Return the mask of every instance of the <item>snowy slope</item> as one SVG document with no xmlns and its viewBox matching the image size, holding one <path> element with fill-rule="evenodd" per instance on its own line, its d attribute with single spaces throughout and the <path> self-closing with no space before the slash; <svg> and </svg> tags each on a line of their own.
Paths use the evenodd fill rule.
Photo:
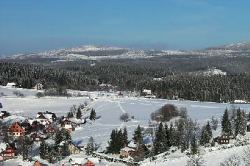
<svg viewBox="0 0 250 166">
<path fill-rule="evenodd" d="M 97 111 L 97 116 L 101 116 L 101 118 L 92 123 L 87 124 L 81 127 L 77 127 L 75 131 L 71 133 L 72 137 L 74 141 L 85 146 L 90 136 L 94 138 L 95 142 L 100 146 L 99 151 L 104 150 L 110 137 L 112 129 L 117 129 L 127 126 L 129 138 L 131 140 L 134 129 L 139 125 L 143 127 L 147 127 L 150 116 L 151 113 L 166 104 L 170 103 L 175 105 L 178 107 L 186 107 L 188 111 L 188 116 L 202 124 L 206 123 L 213 116 L 220 119 L 226 107 L 230 108 L 230 104 L 217 103 L 207 102 L 185 101 L 158 99 L 150 99 L 130 97 L 116 98 L 115 95 L 109 95 L 109 97 L 101 97 L 89 104 L 89 108 L 93 108 Z M 47 97 L 39 99 L 33 96 L 38 91 L 34 90 L 19 89 L 22 93 L 26 94 L 26 98 L 17 98 L 12 93 L 15 89 L 8 88 L 1 86 L 0 88 L 0 92 L 4 92 L 7 96 L 0 97 L 0 101 L 3 105 L 2 109 L 10 112 L 15 115 L 10 117 L 7 120 L 11 122 L 24 118 L 29 117 L 34 118 L 37 112 L 50 111 L 54 112 L 58 116 L 66 115 L 72 105 L 78 106 L 79 104 L 90 100 L 86 97 L 65 98 L 63 97 Z M 207 166 L 214 166 L 216 165 L 232 154 L 241 153 L 243 152 L 243 147 L 234 147 L 234 148 L 210 152 L 204 154 L 204 159 Z M 185 165 L 188 158 L 184 154 L 178 153 L 171 154 L 165 161 L 162 159 L 157 160 L 155 164 L 148 161 L 142 164 L 146 166 L 157 165 L 161 166 L 166 165 Z M 126 113 L 136 118 L 128 122 L 121 122 L 119 119 L 120 115 L 126 112 Z M 241 104 L 236 106 L 241 108 L 250 113 L 250 104 Z M 92 92 L 92 94 L 96 93 L 97 97 L 99 92 Z M 88 116 L 89 112 L 84 114 L 84 116 Z"/>
</svg>

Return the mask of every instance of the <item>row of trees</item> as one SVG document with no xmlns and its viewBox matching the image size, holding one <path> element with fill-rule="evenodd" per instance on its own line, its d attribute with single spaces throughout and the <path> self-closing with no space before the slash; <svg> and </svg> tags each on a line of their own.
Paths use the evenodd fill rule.
<svg viewBox="0 0 250 166">
<path fill-rule="evenodd" d="M 109 145 L 107 148 L 107 152 L 109 153 L 116 154 L 120 153 L 120 149 L 124 147 L 128 142 L 127 129 L 125 128 L 124 127 L 122 131 L 121 129 L 119 130 L 112 130 L 110 138 Z"/>
<path fill-rule="evenodd" d="M 180 98 L 190 100 L 222 102 L 234 101 L 236 99 L 250 100 L 250 89 L 246 86 L 249 86 L 245 83 L 250 81 L 250 74 L 244 74 L 221 76 L 203 76 L 191 75 L 184 73 L 173 72 L 167 68 L 155 66 L 151 67 L 146 66 L 125 64 L 121 65 L 111 65 L 90 67 L 84 66 L 68 66 L 63 68 L 42 66 L 43 65 L 33 65 L 14 63 L 0 62 L 0 84 L 5 85 L 9 82 L 15 82 L 19 86 L 26 88 L 32 88 L 38 82 L 43 84 L 47 94 L 58 95 L 68 95 L 66 89 L 91 90 L 109 89 L 111 87 L 100 87 L 100 83 L 110 84 L 118 87 L 119 90 L 134 90 L 141 91 L 145 88 L 149 89 L 160 98 L 170 98 L 168 99 Z M 152 78 L 162 78 L 159 80 L 155 80 Z"/>
<path fill-rule="evenodd" d="M 55 142 L 53 143 L 47 143 L 44 141 L 41 142 L 40 146 L 39 150 L 40 149 L 39 153 L 41 158 L 44 159 L 48 160 L 50 163 L 54 163 L 62 159 L 60 158 L 68 156 L 70 155 L 69 146 L 72 142 L 72 139 L 70 134 L 67 130 L 63 129 L 56 131 Z"/>
<path fill-rule="evenodd" d="M 247 115 L 244 110 L 242 110 L 239 108 L 231 107 L 231 109 L 229 110 L 226 108 L 223 115 L 221 123 L 222 128 L 222 132 L 228 135 L 236 137 L 238 134 L 243 135 L 245 135 L 247 122 Z"/>
</svg>

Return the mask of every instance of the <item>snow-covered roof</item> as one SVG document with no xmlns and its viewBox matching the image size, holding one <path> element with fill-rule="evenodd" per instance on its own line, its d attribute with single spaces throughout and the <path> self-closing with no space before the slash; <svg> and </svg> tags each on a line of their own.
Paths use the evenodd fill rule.
<svg viewBox="0 0 250 166">
<path fill-rule="evenodd" d="M 132 151 L 136 151 L 134 149 L 127 147 L 125 147 L 120 150 L 122 151 L 126 151 L 127 152 Z"/>
<path fill-rule="evenodd" d="M 128 147 L 132 148 L 136 148 L 138 146 L 133 142 L 135 141 L 130 141 L 128 145 Z"/>
<path fill-rule="evenodd" d="M 16 86 L 16 83 L 12 82 L 11 83 L 7 83 L 7 85 L 5 86 L 9 87 Z"/>
<path fill-rule="evenodd" d="M 99 158 L 95 158 L 93 157 L 91 158 L 87 158 L 87 159 L 95 164 L 96 164 L 100 163 L 100 159 Z"/>
<path fill-rule="evenodd" d="M 71 160 L 71 162 L 69 163 L 74 164 L 84 164 L 88 161 L 84 158 L 82 157 L 74 157 L 70 158 Z"/>
</svg>

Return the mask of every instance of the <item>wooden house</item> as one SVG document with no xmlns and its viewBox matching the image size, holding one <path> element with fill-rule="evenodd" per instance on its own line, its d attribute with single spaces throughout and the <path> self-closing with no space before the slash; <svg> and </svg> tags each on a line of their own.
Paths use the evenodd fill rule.
<svg viewBox="0 0 250 166">
<path fill-rule="evenodd" d="M 135 149 L 127 147 L 125 147 L 121 149 L 120 152 L 120 156 L 123 157 L 128 157 L 132 156 L 135 152 Z"/>
<path fill-rule="evenodd" d="M 81 150 L 78 146 L 73 145 L 75 144 L 70 143 L 68 146 L 68 147 L 70 154 L 78 154 L 82 151 Z"/>
<path fill-rule="evenodd" d="M 49 125 L 45 127 L 44 132 L 45 133 L 49 136 L 53 137 L 54 135 L 55 137 L 56 132 L 56 128 L 51 125 Z"/>
<path fill-rule="evenodd" d="M 230 135 L 224 134 L 223 135 L 215 138 L 214 141 L 219 143 L 220 144 L 229 144 L 230 137 L 228 136 Z"/>
<path fill-rule="evenodd" d="M 67 119 L 63 121 L 61 125 L 62 128 L 64 128 L 70 132 L 74 131 L 74 127 L 72 122 L 69 120 Z"/>
<path fill-rule="evenodd" d="M 10 146 L 7 146 L 5 150 L 4 151 L 0 153 L 0 156 L 4 159 L 2 160 L 10 159 L 16 157 L 18 153 L 17 150 Z"/>
<path fill-rule="evenodd" d="M 11 136 L 17 137 L 22 136 L 26 135 L 25 134 L 25 133 L 24 129 L 20 126 L 20 123 L 19 125 L 16 121 L 14 124 L 12 124 L 8 131 L 8 135 Z"/>
<path fill-rule="evenodd" d="M 46 124 L 50 124 L 49 120 L 42 114 L 40 114 L 38 113 L 36 117 L 36 121 L 45 126 Z"/>
</svg>

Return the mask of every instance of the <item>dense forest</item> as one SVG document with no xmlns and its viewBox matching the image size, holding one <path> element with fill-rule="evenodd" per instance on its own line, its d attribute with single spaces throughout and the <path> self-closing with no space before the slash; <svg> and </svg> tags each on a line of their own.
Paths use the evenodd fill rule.
<svg viewBox="0 0 250 166">
<path fill-rule="evenodd" d="M 5 85 L 9 82 L 15 82 L 18 87 L 26 88 L 30 88 L 34 87 L 36 83 L 42 83 L 45 89 L 53 88 L 57 88 L 85 90 L 108 90 L 112 87 L 98 86 L 101 84 L 108 84 L 112 85 L 114 90 L 121 91 L 137 91 L 142 92 L 143 89 L 151 89 L 153 93 L 158 97 L 172 99 L 176 98 L 190 100 L 222 102 L 230 102 L 237 99 L 250 101 L 250 89 L 248 85 L 250 81 L 250 75 L 245 73 L 246 74 L 216 75 L 208 76 L 198 75 L 194 75 L 186 73 L 178 73 L 167 68 L 159 67 L 148 67 L 140 65 L 106 65 L 92 66 L 68 65 L 61 68 L 57 66 L 51 66 L 28 64 L 1 62 L 0 65 L 0 84 Z M 155 78 L 161 78 L 159 79 L 153 79 Z"/>
</svg>

